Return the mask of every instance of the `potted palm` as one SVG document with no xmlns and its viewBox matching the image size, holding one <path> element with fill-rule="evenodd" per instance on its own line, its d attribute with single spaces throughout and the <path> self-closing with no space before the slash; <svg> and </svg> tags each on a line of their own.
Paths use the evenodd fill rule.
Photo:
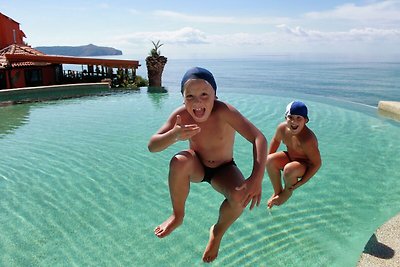
<svg viewBox="0 0 400 267">
<path fill-rule="evenodd" d="M 149 56 L 146 57 L 146 62 L 148 78 L 150 87 L 162 87 L 161 79 L 165 64 L 167 63 L 167 58 L 163 56 L 160 55 L 161 53 L 159 49 L 163 44 L 162 43 L 161 45 L 159 40 L 156 44 L 153 40 L 152 42 L 154 46 L 155 47 L 151 49 Z"/>
</svg>

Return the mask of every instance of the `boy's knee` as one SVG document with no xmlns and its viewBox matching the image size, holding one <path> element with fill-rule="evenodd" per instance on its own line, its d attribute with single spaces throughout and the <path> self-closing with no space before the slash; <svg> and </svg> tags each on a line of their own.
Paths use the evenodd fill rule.
<svg viewBox="0 0 400 267">
<path fill-rule="evenodd" d="M 266 162 L 266 170 L 269 174 L 269 172 L 274 172 L 281 171 L 281 169 L 280 164 L 278 160 L 272 156 L 268 156 Z"/>
<path fill-rule="evenodd" d="M 181 170 L 190 164 L 192 160 L 192 157 L 190 153 L 188 153 L 182 154 L 180 153 L 173 156 L 170 161 L 170 168 L 174 169 L 178 169 Z"/>
<path fill-rule="evenodd" d="M 174 167 L 178 168 L 183 167 L 187 162 L 187 158 L 181 155 L 176 155 L 172 157 L 170 161 L 170 168 L 176 168 Z"/>
<path fill-rule="evenodd" d="M 273 157 L 272 157 L 269 155 L 268 154 L 266 161 L 266 165 L 267 169 L 273 168 L 274 166 L 274 162 Z"/>
<path fill-rule="evenodd" d="M 287 164 L 283 169 L 283 173 L 284 177 L 291 177 L 293 173 L 293 168 L 289 165 L 291 164 Z"/>
<path fill-rule="evenodd" d="M 296 178 L 300 177 L 304 174 L 305 170 L 305 167 L 299 163 L 297 163 L 293 162 L 286 165 L 283 169 L 283 174 L 285 177 L 292 178 Z"/>
<path fill-rule="evenodd" d="M 284 167 L 283 172 L 284 177 L 289 178 L 296 178 L 301 176 L 300 174 L 301 170 L 298 165 L 294 164 L 288 164 Z"/>
</svg>

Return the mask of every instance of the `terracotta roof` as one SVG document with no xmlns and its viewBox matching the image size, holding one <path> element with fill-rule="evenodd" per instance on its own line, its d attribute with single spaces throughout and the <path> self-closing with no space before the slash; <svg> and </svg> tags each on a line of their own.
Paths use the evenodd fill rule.
<svg viewBox="0 0 400 267">
<path fill-rule="evenodd" d="M 18 55 L 26 55 L 41 56 L 45 55 L 45 54 L 29 46 L 25 45 L 16 44 L 12 44 L 0 50 L 0 68 L 10 67 L 10 63 L 6 58 L 5 54 Z M 41 66 L 45 65 L 49 65 L 48 63 L 26 62 L 11 62 L 11 67 L 31 66 L 35 65 L 35 66 L 39 65 Z"/>
</svg>

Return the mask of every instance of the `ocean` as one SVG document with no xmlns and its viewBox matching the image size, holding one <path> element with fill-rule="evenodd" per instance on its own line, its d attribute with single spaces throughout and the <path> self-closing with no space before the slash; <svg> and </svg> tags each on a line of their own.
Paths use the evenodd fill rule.
<svg viewBox="0 0 400 267">
<path fill-rule="evenodd" d="M 180 90 L 180 82 L 183 75 L 188 68 L 195 66 L 207 68 L 214 74 L 220 92 L 238 92 L 248 94 L 276 94 L 290 97 L 304 94 L 324 98 L 330 98 L 377 107 L 379 100 L 400 101 L 400 62 L 382 61 L 383 62 L 357 61 L 345 58 L 325 60 L 316 58 L 298 57 L 279 57 L 275 56 L 256 59 L 193 59 L 189 60 L 177 59 L 169 59 L 163 72 L 162 85 L 171 91 Z M 147 78 L 145 60 L 139 60 L 142 66 L 138 69 L 137 74 Z"/>
</svg>

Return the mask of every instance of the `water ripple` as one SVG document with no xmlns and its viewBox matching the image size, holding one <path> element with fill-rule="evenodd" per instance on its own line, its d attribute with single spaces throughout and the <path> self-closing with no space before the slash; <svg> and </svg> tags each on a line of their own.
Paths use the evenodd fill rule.
<svg viewBox="0 0 400 267">
<path fill-rule="evenodd" d="M 157 130 L 169 112 L 181 103 L 180 95 L 168 95 L 168 101 L 156 102 L 146 94 L 128 94 L 97 98 L 87 98 L 31 105 L 22 123 L 0 138 L 3 158 L 0 164 L 0 232 L 1 264 L 27 266 L 81 265 L 86 266 L 169 266 L 196 266 L 201 264 L 201 257 L 208 240 L 210 226 L 217 221 L 219 207 L 224 198 L 207 184 L 193 184 L 187 201 L 185 222 L 165 239 L 156 238 L 153 233 L 154 228 L 171 214 L 171 204 L 168 188 L 168 172 L 169 160 L 175 152 L 186 147 L 187 143 L 179 143 L 160 153 L 148 153 L 147 143 L 152 133 Z M 215 264 L 223 266 L 302 266 L 353 265 L 373 230 L 399 210 L 398 196 L 400 192 L 398 168 L 400 160 L 397 156 L 399 127 L 379 118 L 368 110 L 356 111 L 319 102 L 307 101 L 310 111 L 310 126 L 317 134 L 323 159 L 322 169 L 308 183 L 297 190 L 285 205 L 273 208 L 269 214 L 264 200 L 262 206 L 250 212 L 246 210 L 227 232 L 222 242 L 219 256 Z M 264 132 L 267 138 L 271 138 L 277 124 L 283 120 L 284 108 L 291 98 L 220 93 L 220 97 L 225 98 Z M 235 151 L 235 160 L 245 175 L 250 175 L 252 163 L 251 145 L 238 135 Z M 264 198 L 273 194 L 267 175 L 262 185 Z"/>
</svg>

